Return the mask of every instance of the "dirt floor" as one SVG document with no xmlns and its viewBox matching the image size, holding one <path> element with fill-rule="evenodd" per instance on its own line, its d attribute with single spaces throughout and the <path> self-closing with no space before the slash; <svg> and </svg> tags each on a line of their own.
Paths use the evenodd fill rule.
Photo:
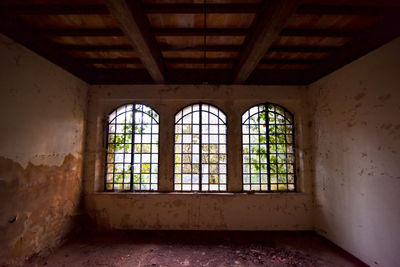
<svg viewBox="0 0 400 267">
<path fill-rule="evenodd" d="M 46 257 L 38 256 L 32 257 L 24 266 L 139 266 L 143 267 L 150 266 L 260 266 L 366 266 L 331 243 L 312 232 L 232 232 L 196 231 L 125 231 L 103 234 L 93 233 L 84 235 L 68 242 L 63 246 Z"/>
</svg>

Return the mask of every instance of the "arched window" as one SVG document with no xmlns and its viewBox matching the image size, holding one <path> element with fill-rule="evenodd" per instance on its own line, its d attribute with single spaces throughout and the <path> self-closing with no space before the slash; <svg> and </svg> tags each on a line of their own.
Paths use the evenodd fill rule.
<svg viewBox="0 0 400 267">
<path fill-rule="evenodd" d="M 227 168 L 226 123 L 226 116 L 220 109 L 208 104 L 194 104 L 184 108 L 175 115 L 175 138 L 174 161 L 174 191 L 227 191 Z"/>
<path fill-rule="evenodd" d="M 159 128 L 159 114 L 146 105 L 140 104 L 127 104 L 114 109 L 108 116 L 106 169 L 105 188 L 106 191 L 150 191 L 158 189 Z"/>
<path fill-rule="evenodd" d="M 243 168 L 243 191 L 296 191 L 295 168 L 294 135 L 293 115 L 286 109 L 278 105 L 267 103 L 254 106 L 242 114 L 242 134 Z"/>
</svg>

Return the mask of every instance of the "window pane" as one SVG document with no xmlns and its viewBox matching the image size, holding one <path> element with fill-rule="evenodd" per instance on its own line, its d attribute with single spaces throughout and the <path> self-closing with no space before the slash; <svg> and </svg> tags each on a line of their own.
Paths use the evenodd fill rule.
<svg viewBox="0 0 400 267">
<path fill-rule="evenodd" d="M 226 164 L 227 160 L 226 137 L 226 116 L 217 108 L 207 104 L 197 104 L 189 106 L 178 112 L 175 118 L 175 148 L 174 189 L 177 191 L 226 191 L 227 178 L 226 177 L 227 171 Z"/>
<path fill-rule="evenodd" d="M 140 191 L 157 190 L 158 186 L 158 136 L 159 132 L 158 119 L 159 115 L 149 107 L 141 104 L 128 104 L 118 108 L 109 114 L 108 121 L 108 128 L 106 166 L 106 180 L 105 189 L 111 191 L 129 191 L 136 190 Z"/>
<path fill-rule="evenodd" d="M 242 136 L 243 178 L 243 191 L 295 191 L 295 158 L 293 146 L 294 141 L 293 128 L 293 116 L 284 108 L 274 104 L 267 103 L 252 107 L 242 115 Z"/>
</svg>

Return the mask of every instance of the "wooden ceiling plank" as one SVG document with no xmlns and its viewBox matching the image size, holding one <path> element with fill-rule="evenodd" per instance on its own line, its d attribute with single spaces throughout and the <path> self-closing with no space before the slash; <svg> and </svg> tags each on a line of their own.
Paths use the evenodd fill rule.
<svg viewBox="0 0 400 267">
<path fill-rule="evenodd" d="M 264 1 L 262 9 L 258 16 L 257 23 L 251 35 L 247 40 L 244 47 L 239 56 L 237 63 L 234 68 L 234 83 L 239 84 L 244 83 L 256 67 L 256 66 L 276 39 L 281 31 L 285 26 L 290 16 L 294 14 L 299 4 L 299 0 L 272 0 L 270 1 Z"/>
<path fill-rule="evenodd" d="M 153 79 L 155 83 L 165 83 L 164 70 L 164 65 L 162 61 L 162 56 L 160 50 L 158 49 L 156 41 L 153 35 L 151 34 L 148 20 L 141 6 L 141 1 L 131 0 L 109 0 L 105 1 L 112 16 L 117 20 L 126 36 L 138 54 L 143 64 Z"/>
<path fill-rule="evenodd" d="M 148 4 L 144 6 L 144 11 L 149 14 L 153 13 L 162 14 L 166 13 L 185 14 L 200 14 L 204 13 L 204 4 Z M 206 4 L 206 9 L 208 14 L 215 13 L 257 13 L 261 6 L 256 4 Z"/>
<path fill-rule="evenodd" d="M 381 22 L 358 36 L 348 43 L 337 50 L 321 62 L 312 68 L 307 75 L 309 83 L 313 82 L 355 60 L 360 57 L 392 40 L 400 35 L 400 18 L 397 16 L 391 16 L 386 18 Z"/>
<path fill-rule="evenodd" d="M 8 16 L 4 13 L 0 11 L 0 32 L 2 33 L 31 50 L 76 76 L 87 82 L 90 82 L 90 70 L 88 69 L 66 53 L 60 53 L 58 46 L 51 42 L 43 35 L 28 25 Z"/>
</svg>

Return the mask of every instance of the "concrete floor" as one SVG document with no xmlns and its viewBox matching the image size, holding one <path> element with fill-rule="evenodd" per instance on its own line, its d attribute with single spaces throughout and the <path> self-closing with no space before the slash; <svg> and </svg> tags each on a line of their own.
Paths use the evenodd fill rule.
<svg viewBox="0 0 400 267">
<path fill-rule="evenodd" d="M 291 266 L 365 266 L 364 264 L 326 240 L 320 237 L 313 232 L 235 232 L 201 231 L 123 231 L 121 232 L 97 234 L 93 233 L 84 235 L 68 242 L 50 255 L 45 257 L 39 256 L 32 257 L 24 266 L 144 266 Z"/>
</svg>

